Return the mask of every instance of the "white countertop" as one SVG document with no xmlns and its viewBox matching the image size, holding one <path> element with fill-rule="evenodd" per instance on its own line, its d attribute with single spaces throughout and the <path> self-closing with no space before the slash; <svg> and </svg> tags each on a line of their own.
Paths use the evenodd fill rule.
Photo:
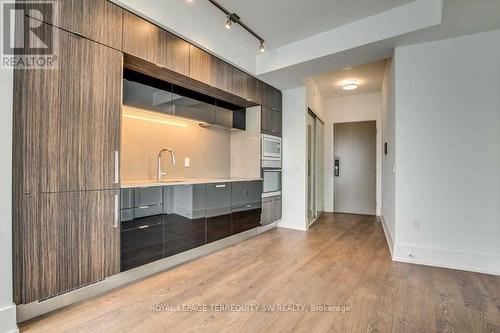
<svg viewBox="0 0 500 333">
<path fill-rule="evenodd" d="M 156 181 L 151 180 L 139 181 L 121 181 L 121 188 L 131 188 L 148 187 L 167 186 L 182 185 L 205 184 L 222 183 L 251 181 L 262 180 L 262 178 L 223 178 L 219 179 L 209 178 L 202 178 L 180 179 L 168 179 L 167 179 L 159 183 Z"/>
</svg>

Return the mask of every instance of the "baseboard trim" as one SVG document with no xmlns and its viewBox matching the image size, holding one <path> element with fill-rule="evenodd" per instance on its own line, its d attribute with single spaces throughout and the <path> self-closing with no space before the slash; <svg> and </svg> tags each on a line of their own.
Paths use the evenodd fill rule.
<svg viewBox="0 0 500 333">
<path fill-rule="evenodd" d="M 395 261 L 415 264 L 453 269 L 500 276 L 500 256 L 474 253 L 451 250 L 447 249 L 431 248 L 422 247 L 404 244 L 395 244 L 393 260 Z"/>
<path fill-rule="evenodd" d="M 11 333 L 16 333 L 20 332 L 16 324 L 16 306 L 17 305 L 13 304 L 11 305 L 0 309 L 0 332 Z"/>
<path fill-rule="evenodd" d="M 394 243 L 388 228 L 387 225 L 387 224 L 383 216 L 380 216 L 380 220 L 381 224 L 382 225 L 386 240 L 391 256 L 391 257 L 394 261 Z"/>
<path fill-rule="evenodd" d="M 173 268 L 182 264 L 213 253 L 251 238 L 277 227 L 275 223 L 261 227 L 258 227 L 229 237 L 155 262 L 112 276 L 102 281 L 40 302 L 36 301 L 28 304 L 17 305 L 17 321 L 22 322 L 61 308 L 90 298 L 133 282 L 139 281 L 152 275 Z"/>
</svg>

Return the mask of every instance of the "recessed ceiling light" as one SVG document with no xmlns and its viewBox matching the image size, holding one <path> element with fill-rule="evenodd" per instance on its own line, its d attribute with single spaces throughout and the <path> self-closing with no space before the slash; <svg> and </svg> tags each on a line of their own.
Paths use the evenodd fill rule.
<svg viewBox="0 0 500 333">
<path fill-rule="evenodd" d="M 357 89 L 359 86 L 358 82 L 353 80 L 348 80 L 350 81 L 345 81 L 341 83 L 341 88 L 344 90 L 348 91 Z"/>
</svg>

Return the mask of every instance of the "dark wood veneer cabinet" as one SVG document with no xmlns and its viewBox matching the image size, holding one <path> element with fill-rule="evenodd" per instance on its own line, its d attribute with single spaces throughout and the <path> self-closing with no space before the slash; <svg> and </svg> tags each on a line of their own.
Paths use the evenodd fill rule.
<svg viewBox="0 0 500 333">
<path fill-rule="evenodd" d="M 20 131 L 16 133 L 15 149 L 21 158 L 14 162 L 21 168 L 20 179 L 14 180 L 21 183 L 24 194 L 69 191 L 111 189 L 117 187 L 115 176 L 115 151 L 119 151 L 120 137 L 121 89 L 122 73 L 122 56 L 121 52 L 43 23 L 39 32 L 45 34 L 52 33 L 59 45 L 57 69 L 49 70 L 32 69 L 15 71 L 15 87 L 14 122 Z"/>
<path fill-rule="evenodd" d="M 189 43 L 134 14 L 125 11 L 124 15 L 123 34 L 123 51 L 126 53 L 176 72 L 180 74 L 188 76 L 190 72 L 189 70 L 190 64 L 190 47 Z"/>
<path fill-rule="evenodd" d="M 23 197 L 23 210 L 20 228 L 23 236 L 21 247 L 23 260 L 21 261 L 22 269 L 19 275 L 14 278 L 16 284 L 21 283 L 21 294 L 17 302 L 26 303 L 47 298 L 89 284 L 102 280 L 109 276 L 119 273 L 120 267 L 120 229 L 114 226 L 114 201 L 116 190 L 99 191 L 72 192 L 28 195 Z"/>
<path fill-rule="evenodd" d="M 209 53 L 195 46 L 190 45 L 190 78 L 191 78 L 209 85 L 213 86 L 214 84 L 213 80 L 214 80 L 213 74 L 215 57 L 214 57 Z"/>
<path fill-rule="evenodd" d="M 47 5 L 47 2 L 40 1 L 39 4 L 35 1 L 21 2 L 21 4 L 29 9 L 39 11 L 42 15 L 37 15 L 37 18 L 41 18 L 45 22 L 68 31 L 79 34 L 87 38 L 114 48 L 121 50 L 122 46 L 122 39 L 123 9 L 109 1 L 103 0 L 55 0 L 56 6 Z M 54 8 L 56 11 L 52 12 Z"/>
<path fill-rule="evenodd" d="M 244 99 L 248 99 L 248 74 L 242 71 L 237 68 L 233 67 L 233 86 L 232 93 Z"/>
<path fill-rule="evenodd" d="M 22 100 L 19 111 L 24 123 L 23 147 L 24 193 L 69 191 L 107 189 L 116 187 L 114 174 L 115 168 L 114 152 L 119 149 L 120 125 L 122 56 L 120 52 L 44 24 L 44 31 L 53 30 L 59 43 L 59 58 L 57 70 L 35 70 L 16 71 L 16 99 Z"/>
<path fill-rule="evenodd" d="M 278 136 L 282 136 L 282 115 L 280 111 L 274 110 L 266 106 L 262 106 L 261 121 L 262 121 L 261 128 L 262 132 L 268 134 Z"/>
<path fill-rule="evenodd" d="M 281 111 L 282 109 L 282 92 L 277 89 L 265 83 L 263 83 L 263 101 L 262 105 L 263 105 L 273 110 Z"/>
<path fill-rule="evenodd" d="M 213 81 L 215 87 L 227 92 L 232 92 L 233 88 L 233 67 L 229 64 L 217 58 L 214 58 Z"/>
<path fill-rule="evenodd" d="M 263 82 L 252 76 L 248 75 L 247 89 L 247 95 L 248 100 L 259 105 L 263 104 L 262 103 L 263 96 Z"/>
</svg>

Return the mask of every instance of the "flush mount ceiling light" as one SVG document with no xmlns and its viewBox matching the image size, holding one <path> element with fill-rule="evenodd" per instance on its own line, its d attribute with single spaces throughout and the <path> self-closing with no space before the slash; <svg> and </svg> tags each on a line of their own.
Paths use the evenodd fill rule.
<svg viewBox="0 0 500 333">
<path fill-rule="evenodd" d="M 238 24 L 259 40 L 260 44 L 259 49 L 260 53 L 265 51 L 264 43 L 264 39 L 261 37 L 245 24 L 241 21 L 240 17 L 235 13 L 232 13 L 225 8 L 215 0 L 207 0 L 211 3 L 224 13 L 226 15 L 227 19 L 225 26 L 226 29 L 231 29 L 232 24 L 233 22 Z"/>
<path fill-rule="evenodd" d="M 359 87 L 359 83 L 357 81 L 353 80 L 349 80 L 347 81 L 343 81 L 340 85 L 342 89 L 342 90 L 349 91 L 357 89 Z"/>
</svg>

